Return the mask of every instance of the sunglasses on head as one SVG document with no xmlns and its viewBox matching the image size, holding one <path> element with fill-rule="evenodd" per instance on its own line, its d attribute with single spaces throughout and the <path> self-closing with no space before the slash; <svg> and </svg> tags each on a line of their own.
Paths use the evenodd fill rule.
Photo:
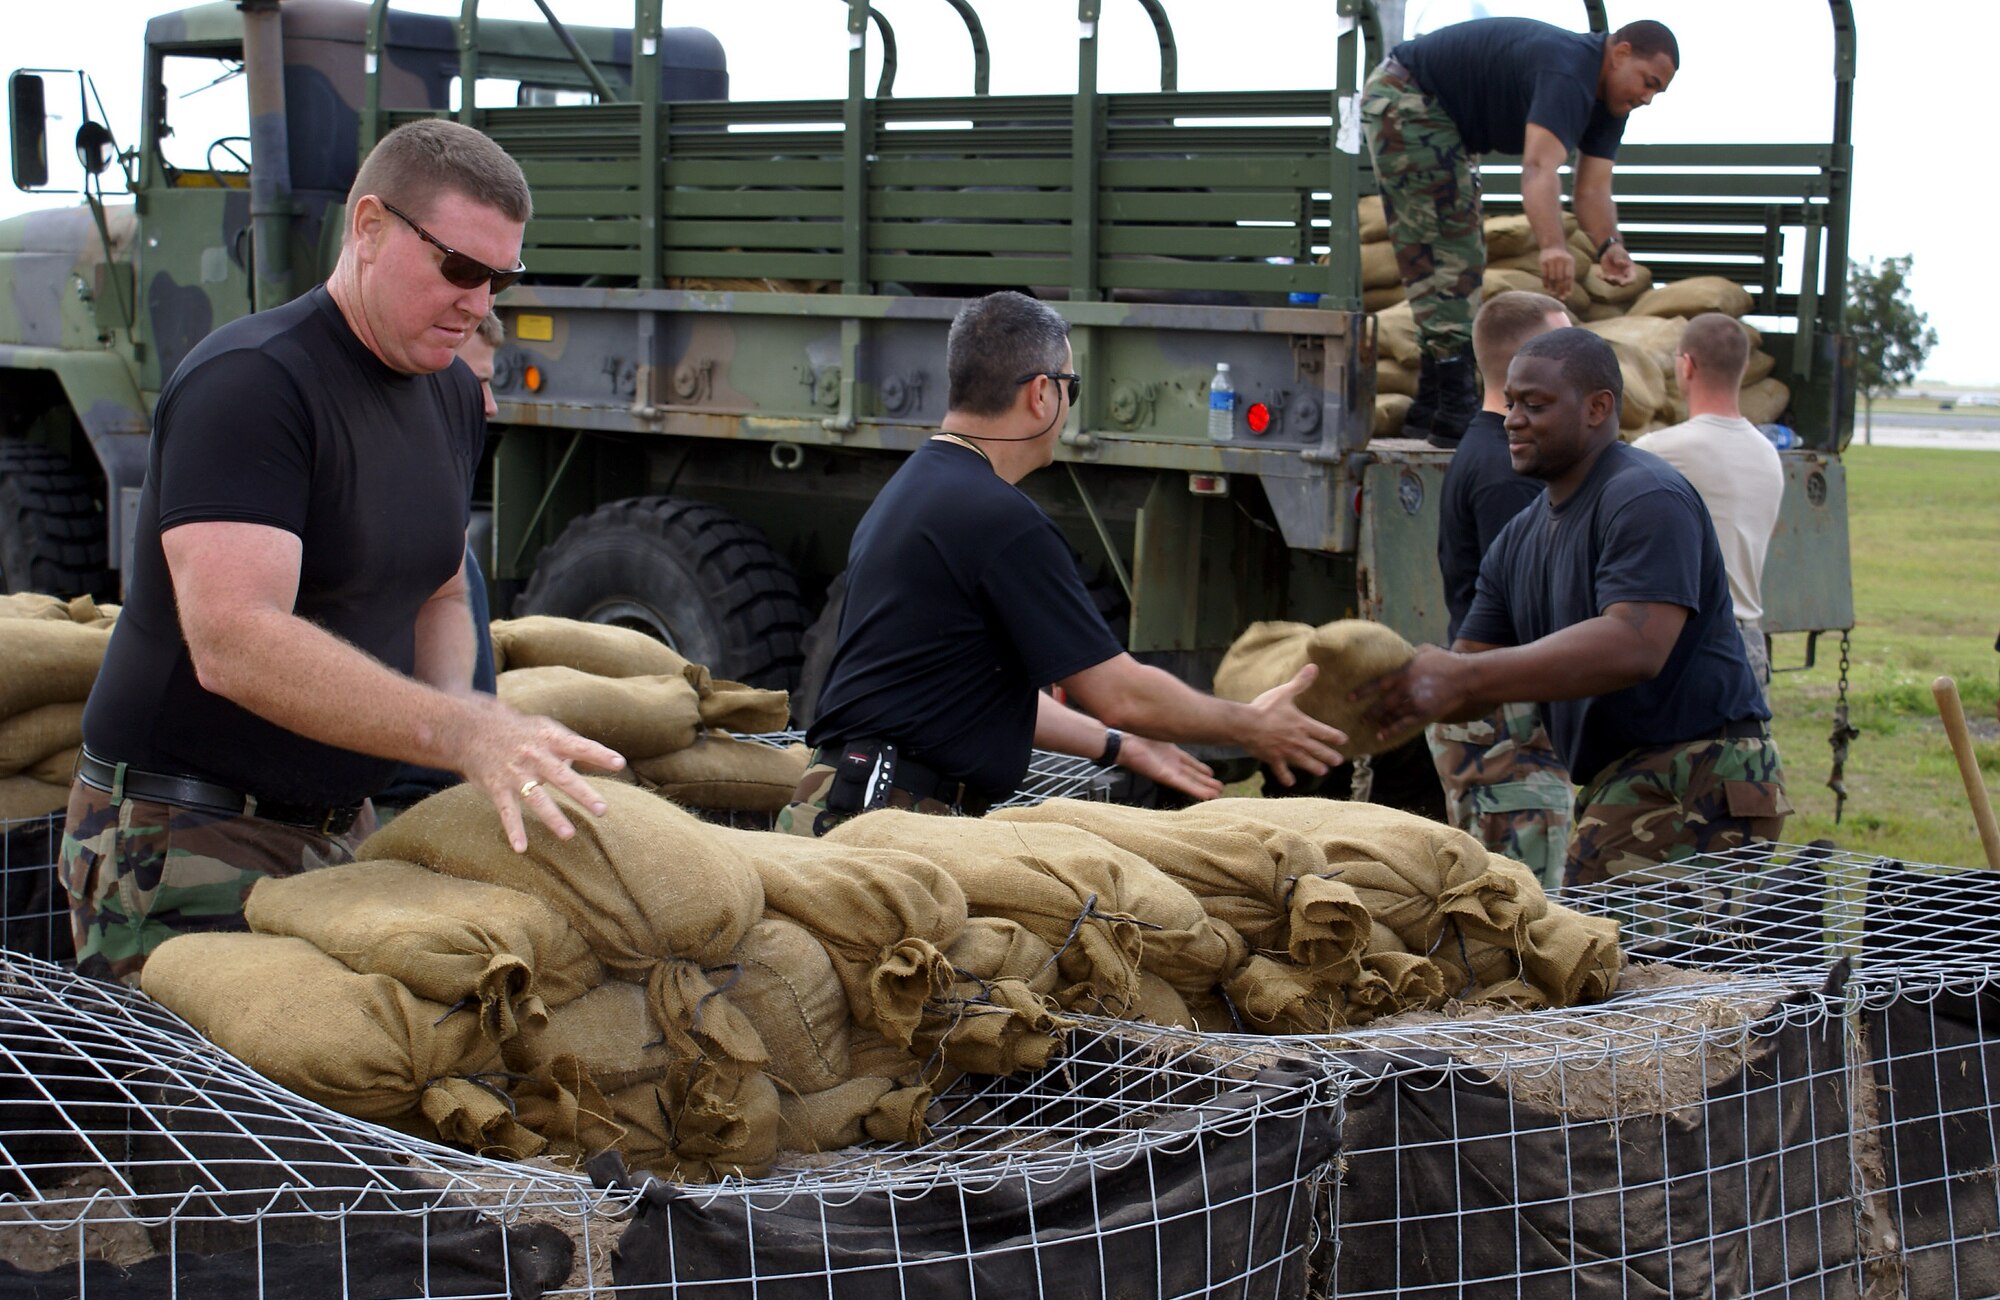
<svg viewBox="0 0 2000 1300">
<path fill-rule="evenodd" d="M 407 223 L 419 237 L 442 252 L 443 256 L 439 269 L 443 277 L 455 287 L 470 290 L 489 283 L 492 292 L 496 294 L 515 284 L 525 273 L 525 263 L 519 262 L 510 270 L 496 269 L 445 244 L 427 231 L 410 216 L 385 201 L 383 207 Z"/>
<path fill-rule="evenodd" d="M 1080 393 L 1080 374 L 1065 372 L 1035 372 L 1020 377 L 1014 382 L 1018 385 L 1028 383 L 1040 378 L 1048 378 L 1061 384 L 1066 383 L 1068 400 L 1073 407 Z"/>
</svg>

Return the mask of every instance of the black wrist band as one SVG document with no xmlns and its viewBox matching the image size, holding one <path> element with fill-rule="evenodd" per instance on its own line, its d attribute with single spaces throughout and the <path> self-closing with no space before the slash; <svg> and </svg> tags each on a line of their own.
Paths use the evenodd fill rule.
<svg viewBox="0 0 2000 1300">
<path fill-rule="evenodd" d="M 1106 766 L 1115 765 L 1122 749 L 1123 733 L 1116 729 L 1107 729 L 1105 746 L 1103 751 L 1096 761 L 1099 765 Z"/>
<path fill-rule="evenodd" d="M 1615 232 L 1609 236 L 1597 247 L 1593 261 L 1601 261 L 1606 252 L 1614 245 L 1623 244 L 1622 235 Z"/>
</svg>

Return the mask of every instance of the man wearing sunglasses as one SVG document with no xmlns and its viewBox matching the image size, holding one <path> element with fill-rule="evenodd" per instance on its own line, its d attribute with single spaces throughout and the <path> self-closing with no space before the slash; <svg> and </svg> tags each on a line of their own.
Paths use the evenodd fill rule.
<svg viewBox="0 0 2000 1300">
<path fill-rule="evenodd" d="M 1018 293 L 1002 292 L 968 303 L 953 321 L 947 345 L 948 409 L 939 432 L 909 457 L 868 510 L 852 538 L 838 641 L 807 741 L 815 747 L 813 763 L 780 818 L 780 829 L 817 836 L 857 812 L 884 806 L 976 814 L 1020 784 L 1033 746 L 1113 763 L 1200 800 L 1222 792 L 1211 770 L 1171 741 L 1236 743 L 1265 762 L 1289 785 L 1293 767 L 1319 776 L 1338 761 L 1346 736 L 1300 712 L 1294 700 L 1315 675 L 1313 667 L 1249 705 L 1218 700 L 1132 658 L 1105 624 L 1056 525 L 1015 484 L 1053 460 L 1056 441 L 1080 391 L 1066 321 L 1048 306 Z M 1042 692 L 1059 684 L 1078 711 Z"/>
<path fill-rule="evenodd" d="M 84 715 L 85 750 L 69 806 L 62 861 L 82 971 L 134 981 L 149 952 L 175 932 L 242 928 L 241 903 L 256 880 L 345 860 L 374 822 L 370 800 L 402 760 L 456 771 L 488 792 L 513 847 L 525 849 L 524 809 L 564 838 L 574 830 L 549 795 L 559 788 L 596 813 L 604 806 L 570 764 L 618 768 L 620 757 L 546 719 L 524 717 L 471 688 L 475 645 L 464 570 L 469 491 L 485 435 L 480 384 L 456 354 L 491 309 L 494 292 L 515 280 L 530 197 L 518 166 L 481 133 L 447 121 L 422 121 L 391 132 L 364 160 L 347 200 L 342 251 L 329 281 L 291 303 L 227 324 L 191 349 L 160 393 L 124 609 Z"/>
</svg>

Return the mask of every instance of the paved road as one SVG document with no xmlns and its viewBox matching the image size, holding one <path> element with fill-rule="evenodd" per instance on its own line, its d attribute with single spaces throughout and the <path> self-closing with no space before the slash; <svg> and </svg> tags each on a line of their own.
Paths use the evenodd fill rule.
<svg viewBox="0 0 2000 1300">
<path fill-rule="evenodd" d="M 1873 443 L 1882 446 L 1951 449 L 2000 450 L 2000 410 L 1990 414 L 1983 411 L 1979 414 L 1879 412 L 1874 416 Z M 1854 444 L 1864 443 L 1864 418 L 1857 413 Z"/>
</svg>

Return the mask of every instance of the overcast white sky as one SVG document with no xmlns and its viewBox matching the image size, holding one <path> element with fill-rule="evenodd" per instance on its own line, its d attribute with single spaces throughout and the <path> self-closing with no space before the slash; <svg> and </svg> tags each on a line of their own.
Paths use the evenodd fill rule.
<svg viewBox="0 0 2000 1300">
<path fill-rule="evenodd" d="M 1857 257 L 1915 254 L 1914 297 L 1941 337 L 1925 376 L 1938 381 L 2000 385 L 2000 339 L 1990 247 L 2000 184 L 1991 161 L 1993 51 L 2000 46 L 2000 5 L 1988 0 L 1854 0 L 1859 41 L 1852 249 Z M 1825 0 L 1609 0 L 1612 23 L 1652 16 L 1671 23 L 1681 41 L 1685 68 L 1666 95 L 1634 117 L 1626 138 L 1632 142 L 1823 141 L 1832 118 L 1832 41 Z M 1178 37 L 1182 89 L 1234 89 L 1332 85 L 1335 0 L 1165 0 Z M 845 93 L 845 5 L 835 0 L 667 0 L 668 23 L 708 27 L 728 51 L 734 99 L 818 97 Z M 171 0 L 73 0 L 68 6 L 7 0 L 5 66 L 80 67 L 92 74 L 122 144 L 136 140 L 144 21 L 175 6 Z M 976 0 L 992 47 L 994 93 L 1050 92 L 1075 88 L 1074 0 Z M 897 94 L 969 94 L 972 60 L 963 26 L 943 0 L 873 0 L 897 29 L 900 57 Z M 1101 84 L 1110 92 L 1157 88 L 1157 55 L 1150 24 L 1135 0 L 1103 0 Z M 1526 14 L 1581 29 L 1586 25 L 1581 0 L 1407 0 L 1411 34 L 1482 12 Z M 559 17 L 582 24 L 629 24 L 631 0 L 554 0 Z M 0 217 L 68 200 L 23 194 L 0 180 Z M 532 0 L 483 0 L 485 17 L 536 17 Z M 398 8 L 455 14 L 458 0 L 394 0 Z M 241 98 L 240 83 L 208 93 Z"/>
</svg>

